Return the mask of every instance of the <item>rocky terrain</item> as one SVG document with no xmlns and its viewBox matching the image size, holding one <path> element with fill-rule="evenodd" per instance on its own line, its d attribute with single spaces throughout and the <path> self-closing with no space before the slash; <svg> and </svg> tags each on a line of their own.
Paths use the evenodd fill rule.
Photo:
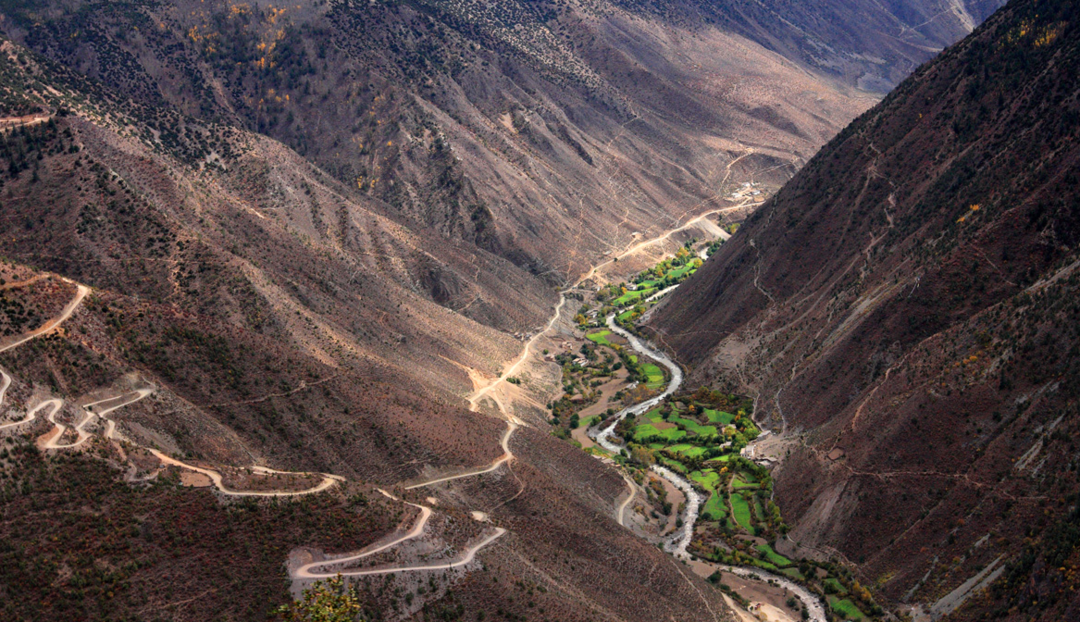
<svg viewBox="0 0 1080 622">
<path fill-rule="evenodd" d="M 651 333 L 692 367 L 691 381 L 757 394 L 755 417 L 776 434 L 755 457 L 777 459 L 775 498 L 793 527 L 785 553 L 833 558 L 847 564 L 876 595 L 915 615 L 959 619 L 1069 619 L 1076 615 L 1077 424 L 1077 234 L 1078 89 L 1075 68 L 1080 49 L 1074 4 L 1017 1 L 998 13 L 971 36 L 919 70 L 885 99 L 838 135 L 650 318 Z"/>
<path fill-rule="evenodd" d="M 834 3 L 812 8 L 736 2 L 476 2 L 471 0 L 390 2 L 238 3 L 187 0 L 175 2 L 8 2 L 0 27 L 14 40 L 150 107 L 170 106 L 193 118 L 241 127 L 280 140 L 343 184 L 384 202 L 391 212 L 446 237 L 470 241 L 558 284 L 588 269 L 594 256 L 617 249 L 638 234 L 647 237 L 716 202 L 732 172 L 727 165 L 744 155 L 734 173 L 774 184 L 785 181 L 820 145 L 922 61 L 966 33 L 999 4 L 993 0 L 949 3 L 927 0 L 890 8 L 872 2 Z M 228 157 L 209 148 L 198 158 Z"/>
<path fill-rule="evenodd" d="M 620 526 L 628 488 L 621 474 L 550 434 L 545 405 L 561 394 L 557 368 L 540 357 L 576 330 L 571 311 L 585 293 L 721 234 L 719 218 L 743 218 L 910 68 L 966 32 L 993 3 L 912 3 L 901 12 L 870 3 L 857 9 L 896 30 L 898 43 L 839 27 L 850 8 L 802 10 L 699 3 L 573 2 L 380 2 L 246 3 L 136 2 L 0 2 L 0 334 L 0 434 L 2 537 L 4 611 L 12 618 L 263 619 L 336 558 L 359 586 L 370 619 L 725 619 L 725 596 L 667 554 Z"/>
</svg>

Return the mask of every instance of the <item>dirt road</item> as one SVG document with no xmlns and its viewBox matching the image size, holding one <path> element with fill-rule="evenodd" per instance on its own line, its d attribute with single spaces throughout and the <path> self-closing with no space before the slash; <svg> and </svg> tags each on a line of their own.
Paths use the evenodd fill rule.
<svg viewBox="0 0 1080 622">
<path fill-rule="evenodd" d="M 404 487 L 409 490 L 428 486 L 443 482 L 479 475 L 491 472 L 495 470 L 503 464 L 513 459 L 513 455 L 509 447 L 509 441 L 513 433 L 519 425 L 512 421 L 508 421 L 507 428 L 503 435 L 500 443 L 504 452 L 502 456 L 487 466 L 459 474 L 441 477 Z"/>
<path fill-rule="evenodd" d="M 313 569 L 336 565 L 350 564 L 395 546 L 403 542 L 419 537 L 422 533 L 432 513 L 431 508 L 411 503 L 405 502 L 405 504 L 419 509 L 420 513 L 412 528 L 403 535 L 371 548 L 364 549 L 359 552 L 342 557 L 308 563 L 298 568 L 292 573 L 294 579 L 308 579 L 330 577 L 340 574 L 352 576 L 348 571 L 344 572 L 335 571 L 331 572 L 317 572 Z M 401 500 L 380 488 L 380 493 L 394 500 Z"/>
<path fill-rule="evenodd" d="M 74 297 L 64 308 L 59 315 L 49 320 L 39 328 L 15 337 L 8 341 L 0 345 L 0 353 L 18 346 L 36 337 L 49 332 L 56 328 L 70 317 L 82 302 L 86 295 L 90 292 L 90 288 L 77 283 L 77 291 Z M 66 279 L 61 279 L 67 282 L 72 283 Z"/>
<path fill-rule="evenodd" d="M 635 244 L 624 251 L 592 267 L 587 273 L 561 292 L 559 301 L 553 310 L 553 314 L 543 329 L 539 331 L 528 340 L 521 352 L 510 367 L 490 383 L 476 390 L 467 400 L 473 413 L 478 411 L 480 400 L 516 374 L 532 352 L 533 347 L 540 338 L 549 333 L 560 319 L 567 300 L 567 293 L 594 276 L 602 268 L 652 245 L 664 241 L 674 234 L 693 226 L 712 215 L 745 207 L 748 203 L 744 202 L 735 206 L 707 211 L 683 224 L 656 237 Z M 511 462 L 514 457 L 509 448 L 509 440 L 519 425 L 526 425 L 514 416 L 499 399 L 494 401 L 507 421 L 507 430 L 501 442 L 504 452 L 503 456 L 486 466 L 458 474 L 440 477 L 410 485 L 406 489 L 414 489 L 434 484 L 488 473 L 493 471 L 503 464 Z M 681 383 L 681 370 L 677 370 L 678 376 Z M 616 332 L 626 333 L 620 327 Z M 667 291 L 655 294 L 654 298 Z M 671 368 L 679 369 L 672 363 Z"/>
</svg>

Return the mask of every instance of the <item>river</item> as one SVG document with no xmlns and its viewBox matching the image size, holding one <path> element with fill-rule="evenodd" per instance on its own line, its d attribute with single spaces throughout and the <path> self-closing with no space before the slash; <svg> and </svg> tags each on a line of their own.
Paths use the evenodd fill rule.
<svg viewBox="0 0 1080 622">
<path fill-rule="evenodd" d="M 639 404 L 625 408 L 614 415 L 614 421 L 596 434 L 596 442 L 609 452 L 617 454 L 624 448 L 612 440 L 614 430 L 619 421 L 631 414 L 637 415 L 647 412 L 678 391 L 684 380 L 683 371 L 675 362 L 643 340 L 618 326 L 615 321 L 615 313 L 606 317 L 607 326 L 615 333 L 627 339 L 632 349 L 665 367 L 672 378 L 665 390 L 659 395 Z M 666 479 L 686 495 L 686 505 L 682 528 L 666 539 L 664 549 L 683 561 L 691 561 L 687 548 L 693 539 L 693 532 L 699 513 L 702 497 L 689 481 L 669 469 L 659 465 L 652 465 L 651 470 Z M 772 581 L 794 593 L 805 606 L 812 622 L 826 622 L 824 606 L 821 600 L 804 587 L 783 576 L 776 575 L 754 567 L 741 567 L 707 564 L 711 567 L 743 576 L 750 576 L 766 581 Z M 669 292 L 677 285 L 654 294 L 653 299 Z"/>
</svg>

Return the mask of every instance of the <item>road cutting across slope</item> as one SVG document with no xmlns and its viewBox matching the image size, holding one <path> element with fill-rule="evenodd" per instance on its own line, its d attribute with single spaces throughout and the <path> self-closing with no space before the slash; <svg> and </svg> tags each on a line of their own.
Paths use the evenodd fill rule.
<svg viewBox="0 0 1080 622">
<path fill-rule="evenodd" d="M 350 564 L 390 548 L 406 541 L 419 537 L 422 533 L 432 513 L 430 508 L 416 504 L 405 502 L 403 503 L 419 509 L 420 513 L 412 528 L 402 536 L 390 540 L 380 545 L 366 548 L 358 552 L 343 557 L 313 562 L 301 566 L 292 572 L 293 579 L 308 579 L 330 577 L 340 574 L 345 575 L 349 572 L 317 572 L 313 569 L 337 565 Z M 394 500 L 402 500 L 379 488 L 380 493 Z"/>
<path fill-rule="evenodd" d="M 36 337 L 52 331 L 69 318 L 79 306 L 85 297 L 90 291 L 89 287 L 80 284 L 76 284 L 77 289 L 76 294 L 73 298 L 63 309 L 59 315 L 47 321 L 40 327 L 27 333 L 22 334 L 10 341 L 0 345 L 0 353 L 4 352 L 20 345 Z M 71 283 L 73 282 L 66 279 L 61 279 L 66 282 Z"/>
<path fill-rule="evenodd" d="M 450 562 L 435 564 L 393 567 L 389 568 L 346 571 L 323 576 L 335 576 L 339 574 L 352 577 L 418 571 L 451 569 L 471 563 L 478 551 L 484 548 L 508 532 L 503 528 L 496 528 L 493 532 L 477 543 L 467 548 L 459 559 Z"/>
<path fill-rule="evenodd" d="M 35 420 L 38 411 L 48 406 L 53 405 L 53 413 L 60 408 L 61 401 L 56 399 L 42 401 L 41 402 L 29 410 L 26 417 L 19 421 L 6 424 L 0 426 L 0 430 L 14 427 L 29 423 Z"/>
<path fill-rule="evenodd" d="M 479 551 L 507 533 L 505 528 L 496 528 L 493 532 L 463 551 L 460 557 L 452 561 L 432 564 L 397 566 L 393 567 L 349 570 L 342 570 L 333 572 L 315 573 L 309 570 L 302 574 L 295 574 L 294 579 L 315 579 L 339 576 L 348 577 L 354 577 L 391 574 L 402 572 L 445 570 L 467 565 L 472 562 Z M 352 561 L 375 553 L 384 548 L 380 548 L 358 556 L 312 563 L 302 568 L 326 566 L 347 561 Z M 402 540 L 397 540 L 386 546 L 397 544 Z"/>
<path fill-rule="evenodd" d="M 96 415 L 104 421 L 106 426 L 104 434 L 105 438 L 111 440 L 117 440 L 116 426 L 116 422 L 104 416 L 113 411 L 136 402 L 148 396 L 152 393 L 152 389 L 143 388 L 130 392 L 136 396 L 130 400 L 121 402 L 106 408 L 97 409 Z M 119 395 L 83 404 L 84 409 L 123 398 L 130 393 L 123 393 Z"/>
<path fill-rule="evenodd" d="M 203 474 L 208 477 L 222 495 L 238 497 L 290 497 L 307 495 L 321 492 L 344 480 L 339 476 L 327 474 L 322 474 L 323 480 L 314 487 L 299 491 L 238 491 L 227 488 L 223 482 L 223 476 L 218 472 L 210 469 L 193 466 L 172 458 L 153 448 L 146 449 L 156 457 L 164 464 Z M 308 473 L 289 473 L 293 475 L 305 475 Z"/>
<path fill-rule="evenodd" d="M 12 382 L 12 377 L 1 369 L 0 370 L 0 407 L 2 407 L 5 396 L 6 398 L 6 393 Z"/>
<path fill-rule="evenodd" d="M 514 421 L 508 421 L 507 428 L 502 437 L 501 442 L 501 446 L 504 452 L 502 456 L 487 466 L 459 474 L 437 478 L 408 486 L 404 489 L 410 490 L 439 483 L 483 474 L 491 472 L 495 470 L 499 467 L 513 458 L 513 455 L 509 448 L 509 441 L 511 436 L 518 426 Z"/>
<path fill-rule="evenodd" d="M 481 399 L 517 373 L 532 352 L 532 348 L 539 339 L 551 331 L 560 319 L 567 300 L 567 293 L 593 277 L 602 268 L 652 245 L 664 241 L 677 232 L 688 229 L 710 216 L 745 207 L 749 203 L 745 201 L 734 206 L 707 211 L 695 217 L 687 222 L 656 237 L 640 242 L 594 266 L 571 285 L 560 292 L 560 297 L 546 326 L 530 338 L 512 365 L 497 378 L 490 383 L 478 389 L 467 399 L 471 412 L 477 412 Z M 502 439 L 501 444 L 504 450 L 504 454 L 485 467 L 470 470 L 463 473 L 436 478 L 407 486 L 408 490 L 438 483 L 471 477 L 491 472 L 515 459 L 509 448 L 509 440 L 515 430 L 524 423 L 516 418 L 498 399 L 494 401 L 507 422 L 507 430 Z"/>
<path fill-rule="evenodd" d="M 47 400 L 54 405 L 52 410 L 47 417 L 54 425 L 54 429 L 40 447 L 47 450 L 60 449 L 73 449 L 80 446 L 91 437 L 84 429 L 94 418 L 93 414 L 83 411 L 79 421 L 72 429 L 76 432 L 78 438 L 71 444 L 60 444 L 60 440 L 69 427 L 57 421 L 55 417 L 62 407 L 62 401 L 58 399 Z"/>
<path fill-rule="evenodd" d="M 70 317 L 82 302 L 86 295 L 90 292 L 90 288 L 80 284 L 76 284 L 76 294 L 61 311 L 61 313 L 47 321 L 38 328 L 18 336 L 0 346 L 0 353 L 7 351 L 55 329 Z M 50 421 L 63 404 L 60 400 L 46 400 L 29 411 L 23 420 L 0 425 L 0 430 L 16 427 L 34 421 L 37 412 L 48 405 L 54 405 L 53 409 L 48 416 Z M 0 369 L 0 406 L 2 406 L 8 389 L 12 382 L 12 377 Z M 47 277 L 41 275 L 16 284 L 9 284 L 8 288 L 19 286 L 25 286 Z M 57 441 L 64 432 L 62 428 L 55 438 L 50 438 L 48 442 Z M 65 282 L 72 283 L 69 279 L 60 279 Z M 82 433 L 80 428 L 80 437 Z"/>
<path fill-rule="evenodd" d="M 625 500 L 618 506 L 616 514 L 618 523 L 622 526 L 626 526 L 624 519 L 625 508 L 631 503 L 636 496 L 636 492 L 637 490 L 632 480 L 624 473 L 620 470 L 620 474 L 623 478 L 629 489 L 629 494 Z"/>
</svg>

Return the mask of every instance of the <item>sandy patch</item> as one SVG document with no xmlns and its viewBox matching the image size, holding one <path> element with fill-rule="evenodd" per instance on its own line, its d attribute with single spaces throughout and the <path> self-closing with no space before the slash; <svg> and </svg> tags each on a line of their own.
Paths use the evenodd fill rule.
<svg viewBox="0 0 1080 622">
<path fill-rule="evenodd" d="M 668 517 L 667 524 L 662 532 L 665 534 L 676 530 L 676 522 L 678 518 L 678 509 L 685 500 L 685 495 L 668 480 L 650 473 L 650 479 L 661 482 L 667 493 L 666 500 L 671 503 L 672 509 L 671 513 Z"/>
<path fill-rule="evenodd" d="M 588 437 L 585 426 L 580 426 L 571 432 L 571 436 L 573 439 L 581 444 L 582 448 L 586 449 L 595 446 L 595 443 Z"/>
<path fill-rule="evenodd" d="M 622 406 L 613 402 L 613 396 L 627 385 L 628 371 L 624 368 L 615 371 L 612 379 L 599 387 L 601 395 L 599 399 L 596 403 L 585 408 L 579 413 L 579 417 L 583 420 L 596 415 L 601 415 L 609 408 L 613 408 L 616 410 L 621 410 Z"/>
<path fill-rule="evenodd" d="M 735 614 L 736 618 L 739 622 L 761 622 L 742 609 L 732 598 L 725 594 L 723 594 L 723 599 L 731 611 Z"/>
<path fill-rule="evenodd" d="M 204 488 L 212 485 L 211 479 L 205 474 L 187 470 L 182 470 L 180 474 L 180 480 L 182 485 L 198 488 Z"/>
<path fill-rule="evenodd" d="M 721 571 L 721 582 L 733 589 L 740 596 L 750 601 L 755 615 L 746 613 L 735 607 L 736 612 L 748 616 L 750 620 L 767 620 L 771 622 L 799 622 L 801 615 L 787 607 L 786 601 L 795 594 L 781 587 L 770 585 L 762 581 L 756 581 L 727 572 Z M 712 564 L 699 560 L 694 560 L 689 563 L 692 570 L 698 575 L 704 578 L 710 576 L 716 570 Z"/>
</svg>

